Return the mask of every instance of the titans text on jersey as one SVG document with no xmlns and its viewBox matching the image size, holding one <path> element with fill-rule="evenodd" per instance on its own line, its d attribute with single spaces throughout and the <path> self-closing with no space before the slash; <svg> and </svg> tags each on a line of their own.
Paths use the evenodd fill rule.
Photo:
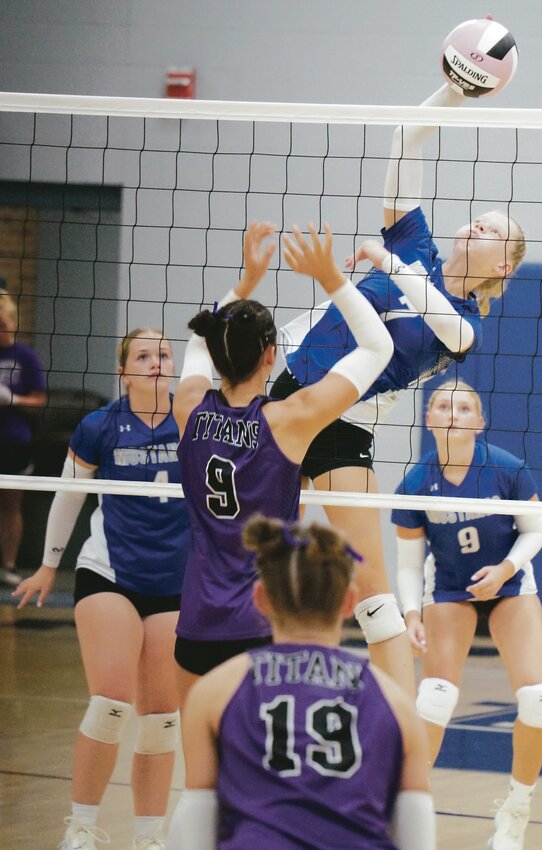
<svg viewBox="0 0 542 850">
<path fill-rule="evenodd" d="M 335 655 L 327 656 L 319 650 L 300 650 L 293 652 L 274 652 L 265 650 L 252 655 L 252 676 L 255 684 L 265 684 L 271 686 L 305 683 L 333 689 L 345 689 L 356 691 L 362 687 L 361 678 L 362 664 L 354 660 L 346 660 Z"/>
<path fill-rule="evenodd" d="M 239 447 L 256 448 L 258 444 L 259 422 L 254 420 L 232 419 L 231 417 L 209 411 L 203 411 L 196 414 L 192 436 L 192 440 L 212 440 Z"/>
</svg>

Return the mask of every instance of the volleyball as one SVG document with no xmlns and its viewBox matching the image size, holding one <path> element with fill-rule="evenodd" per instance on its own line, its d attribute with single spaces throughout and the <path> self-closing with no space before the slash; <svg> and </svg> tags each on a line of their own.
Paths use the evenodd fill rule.
<svg viewBox="0 0 542 850">
<path fill-rule="evenodd" d="M 497 92 L 504 88 L 515 74 L 518 62 L 518 51 L 514 38 L 506 27 L 489 18 L 469 20 L 455 27 L 444 40 L 441 51 L 441 64 L 444 75 L 449 83 L 460 89 L 465 96 L 472 97 L 488 96 Z"/>
</svg>

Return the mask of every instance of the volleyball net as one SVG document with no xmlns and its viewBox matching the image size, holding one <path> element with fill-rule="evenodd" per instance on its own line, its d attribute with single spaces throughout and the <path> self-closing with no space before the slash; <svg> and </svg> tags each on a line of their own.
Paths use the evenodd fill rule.
<svg viewBox="0 0 542 850">
<path fill-rule="evenodd" d="M 263 219 L 276 223 L 278 235 L 312 221 L 320 231 L 326 221 L 333 229 L 335 255 L 340 262 L 368 236 L 381 236 L 383 187 L 393 128 L 398 124 L 433 125 L 438 129 L 424 147 L 424 183 L 421 204 L 443 258 L 448 255 L 456 229 L 487 209 L 501 208 L 520 222 L 527 236 L 527 255 L 504 297 L 485 320 L 483 348 L 446 372 L 446 379 L 461 377 L 481 392 L 490 439 L 525 459 L 542 486 L 542 378 L 539 365 L 542 261 L 540 238 L 542 110 L 475 107 L 447 108 L 217 102 L 0 93 L 0 273 L 19 307 L 18 339 L 32 343 L 43 361 L 49 389 L 48 408 L 34 415 L 40 429 L 68 410 L 72 420 L 120 392 L 115 352 L 119 340 L 134 327 L 160 327 L 171 342 L 179 372 L 191 316 L 222 298 L 242 273 L 242 237 L 250 220 Z M 430 383 L 408 389 L 393 416 L 377 424 L 374 461 L 383 495 L 303 492 L 303 503 L 390 507 L 412 497 L 389 495 L 422 452 L 424 396 Z M 266 277 L 254 295 L 272 311 L 277 327 L 318 306 L 326 297 L 313 281 L 291 273 L 276 250 Z M 40 474 L 33 476 L 0 476 L 0 488 L 52 490 L 78 488 L 91 492 L 121 492 L 121 481 L 74 482 Z M 541 509 L 529 502 L 490 507 L 477 500 L 476 512 L 530 513 Z M 142 482 L 132 495 L 181 496 L 173 485 Z M 434 497 L 415 504 L 418 508 L 452 509 Z M 360 265 L 355 280 L 368 270 Z"/>
</svg>

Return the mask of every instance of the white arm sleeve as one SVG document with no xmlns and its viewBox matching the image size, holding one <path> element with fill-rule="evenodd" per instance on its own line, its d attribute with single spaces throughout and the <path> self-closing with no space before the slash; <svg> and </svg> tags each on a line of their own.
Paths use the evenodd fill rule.
<svg viewBox="0 0 542 850">
<path fill-rule="evenodd" d="M 184 790 L 173 814 L 169 828 L 166 850 L 216 850 L 217 844 L 218 805 L 215 789 L 187 789 Z"/>
<path fill-rule="evenodd" d="M 63 553 L 68 543 L 74 528 L 75 524 L 86 498 L 86 493 L 60 491 L 55 494 L 48 517 L 46 533 L 42 563 L 50 567 L 58 567 Z M 77 478 L 90 479 L 94 477 L 95 471 L 75 462 L 73 458 L 68 455 L 65 461 L 61 476 L 63 478 Z"/>
<path fill-rule="evenodd" d="M 393 342 L 383 322 L 366 298 L 361 294 L 350 280 L 346 280 L 343 286 L 333 292 L 330 297 L 339 310 L 358 344 L 358 348 L 341 359 L 332 367 L 331 372 L 340 374 L 352 383 L 360 397 L 382 372 L 388 363 L 393 353 Z"/>
<path fill-rule="evenodd" d="M 428 275 L 424 277 L 417 274 L 397 256 L 393 254 L 388 254 L 382 263 L 382 268 L 405 294 L 414 308 L 422 317 L 426 323 L 449 351 L 456 353 L 467 350 L 472 344 L 474 340 L 474 330 L 468 321 L 457 313 L 453 306 L 443 294 L 434 287 Z"/>
<path fill-rule="evenodd" d="M 392 818 L 391 836 L 399 850 L 436 850 L 436 825 L 432 797 L 427 791 L 400 791 L 397 797 Z"/>
<path fill-rule="evenodd" d="M 514 516 L 515 523 L 519 532 L 518 536 L 506 558 L 511 561 L 514 565 L 516 572 L 529 562 L 539 552 L 542 547 L 542 515 L 535 515 L 521 516 Z"/>
<path fill-rule="evenodd" d="M 204 377 L 212 384 L 213 379 L 212 362 L 205 339 L 194 333 L 192 333 L 186 345 L 180 378 L 180 382 L 190 377 Z"/>
<path fill-rule="evenodd" d="M 205 339 L 193 333 L 189 339 L 186 346 L 180 380 L 181 381 L 187 378 L 196 376 L 206 378 L 212 385 L 213 377 L 213 367 Z M 240 300 L 234 289 L 231 289 L 217 305 L 217 309 L 236 300 Z"/>
<path fill-rule="evenodd" d="M 397 537 L 397 573 L 396 578 L 399 597 L 403 614 L 414 609 L 421 614 L 424 582 L 423 570 L 425 558 L 425 549 L 426 541 L 425 536 L 408 539 Z"/>
<path fill-rule="evenodd" d="M 436 130 L 436 126 L 398 126 L 394 132 L 384 189 L 384 207 L 407 212 L 419 206 L 422 186 L 423 170 L 422 145 Z M 469 99 L 452 88 L 449 84 L 445 83 L 438 91 L 420 105 L 424 106 L 449 107 L 465 105 Z"/>
</svg>

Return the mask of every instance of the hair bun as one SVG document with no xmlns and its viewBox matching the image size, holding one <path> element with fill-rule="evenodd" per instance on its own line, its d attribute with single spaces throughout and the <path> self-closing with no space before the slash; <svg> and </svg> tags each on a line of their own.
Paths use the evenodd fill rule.
<svg viewBox="0 0 542 850">
<path fill-rule="evenodd" d="M 199 336 L 206 338 L 220 323 L 220 319 L 217 314 L 207 309 L 204 309 L 191 319 L 188 324 L 188 328 Z"/>
</svg>

